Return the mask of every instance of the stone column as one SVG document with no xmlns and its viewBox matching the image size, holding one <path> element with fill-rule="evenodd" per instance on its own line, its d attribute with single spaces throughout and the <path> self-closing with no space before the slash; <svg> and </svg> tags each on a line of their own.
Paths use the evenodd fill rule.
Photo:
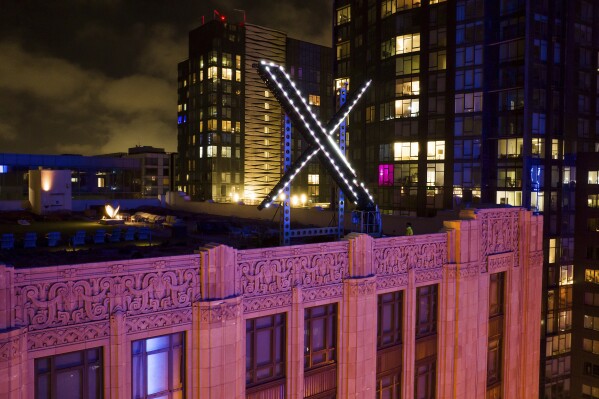
<svg viewBox="0 0 599 399">
<path fill-rule="evenodd" d="M 201 301 L 194 304 L 192 335 L 192 377 L 198 381 L 192 382 L 193 396 L 209 399 L 231 398 L 243 399 L 245 395 L 245 324 L 243 316 L 242 298 L 238 291 L 238 277 L 235 270 L 236 264 L 236 250 L 223 245 L 207 247 L 200 252 Z"/>
<path fill-rule="evenodd" d="M 346 279 L 344 283 L 343 298 L 344 303 L 341 319 L 342 326 L 341 333 L 341 347 L 344 352 L 339 365 L 339 385 L 338 396 L 345 398 L 371 398 L 375 396 L 376 390 L 376 338 L 377 310 L 376 281 L 375 277 Z"/>
<path fill-rule="evenodd" d="M 14 268 L 0 264 L 0 398 L 15 399 L 23 399 L 33 396 L 33 387 L 28 385 L 27 331 L 26 328 L 18 328 L 14 326 L 12 315 L 14 307 L 13 303 L 15 296 L 13 290 L 13 282 Z"/>
<path fill-rule="evenodd" d="M 109 397 L 112 399 L 123 399 L 128 398 L 131 394 L 131 388 L 127 383 L 126 377 L 130 372 L 130 362 L 128 356 L 130 353 L 127 349 L 127 336 L 125 320 L 125 313 L 118 311 L 110 316 L 109 356 L 108 385 Z"/>
<path fill-rule="evenodd" d="M 27 371 L 27 336 L 26 329 L 15 329 L 0 333 L 0 398 L 13 399 L 24 399 L 33 396 L 34 387 L 27 385 L 28 374 Z"/>
<path fill-rule="evenodd" d="M 412 269 L 408 269 L 408 283 L 407 287 L 404 291 L 404 309 L 403 340 L 404 344 L 403 351 L 401 388 L 402 392 L 401 398 L 406 399 L 414 399 L 415 363 L 415 354 L 416 302 L 415 271 Z"/>
<path fill-rule="evenodd" d="M 340 306 L 340 348 L 344 351 L 338 355 L 338 396 L 345 398 L 371 398 L 375 396 L 376 390 L 376 338 L 377 308 L 376 281 L 372 259 L 372 250 L 374 242 L 371 236 L 363 234 L 352 234 L 347 237 L 349 242 L 349 278 L 344 280 L 343 297 L 343 306 Z"/>
<path fill-rule="evenodd" d="M 287 347 L 287 397 L 291 399 L 302 399 L 304 396 L 304 308 L 301 287 L 296 287 L 292 289 L 292 307 L 287 324 L 288 332 L 287 336 L 288 340 Z"/>
</svg>

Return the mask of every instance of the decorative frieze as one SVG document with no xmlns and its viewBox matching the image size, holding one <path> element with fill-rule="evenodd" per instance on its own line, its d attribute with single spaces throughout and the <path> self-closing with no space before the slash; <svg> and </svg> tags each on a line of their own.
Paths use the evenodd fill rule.
<svg viewBox="0 0 599 399">
<path fill-rule="evenodd" d="M 287 293 L 277 294 L 254 297 L 244 298 L 243 303 L 243 312 L 248 313 L 257 312 L 272 309 L 282 308 L 286 307 L 291 306 L 292 302 L 292 296 L 291 291 Z"/>
<path fill-rule="evenodd" d="M 28 350 L 36 350 L 77 343 L 93 341 L 108 337 L 110 332 L 108 322 L 104 321 L 103 322 L 89 323 L 73 326 L 57 328 L 51 328 L 40 331 L 32 331 L 27 334 L 27 344 Z"/>
</svg>

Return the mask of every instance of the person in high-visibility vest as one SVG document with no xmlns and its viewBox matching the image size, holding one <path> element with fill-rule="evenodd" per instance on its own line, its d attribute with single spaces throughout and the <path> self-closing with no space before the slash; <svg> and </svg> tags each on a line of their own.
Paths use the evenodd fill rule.
<svg viewBox="0 0 599 399">
<path fill-rule="evenodd" d="M 406 224 L 406 234 L 407 236 L 411 236 L 414 235 L 414 234 L 411 223 L 409 222 L 407 223 Z"/>
</svg>

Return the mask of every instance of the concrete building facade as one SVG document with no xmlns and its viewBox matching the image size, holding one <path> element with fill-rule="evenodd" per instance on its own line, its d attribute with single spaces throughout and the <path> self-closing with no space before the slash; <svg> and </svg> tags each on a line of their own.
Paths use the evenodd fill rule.
<svg viewBox="0 0 599 399">
<path fill-rule="evenodd" d="M 332 115 L 333 102 L 332 81 L 332 52 L 331 48 L 289 38 L 286 33 L 266 27 L 220 18 L 206 23 L 189 33 L 189 58 L 178 65 L 178 148 L 179 156 L 178 187 L 195 200 L 213 200 L 219 202 L 236 202 L 240 200 L 251 203 L 261 201 L 279 180 L 282 168 L 282 114 L 280 105 L 268 90 L 252 65 L 264 60 L 288 66 L 290 72 L 316 113 L 324 119 Z M 329 194 L 328 190 L 319 190 L 320 181 L 325 184 L 324 173 L 317 163 L 312 163 L 296 180 L 296 189 L 314 202 L 323 201 Z M 294 136 L 294 151 L 301 152 L 300 134 Z"/>
<path fill-rule="evenodd" d="M 374 239 L 365 235 L 353 235 L 344 241 L 285 247 L 238 250 L 224 246 L 207 247 L 191 255 L 92 264 L 20 269 L 0 266 L 0 396 L 8 399 L 61 397 L 62 389 L 77 390 L 83 398 L 305 398 L 478 398 L 485 397 L 533 398 L 538 391 L 539 353 L 542 253 L 542 219 L 528 211 L 514 208 L 464 211 L 463 219 L 444 223 L 447 231 L 428 235 Z"/>
</svg>

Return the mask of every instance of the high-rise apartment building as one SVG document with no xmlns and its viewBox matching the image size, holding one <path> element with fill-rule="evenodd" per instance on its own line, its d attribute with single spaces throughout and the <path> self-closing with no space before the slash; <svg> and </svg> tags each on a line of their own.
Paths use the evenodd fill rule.
<svg viewBox="0 0 599 399">
<path fill-rule="evenodd" d="M 252 202 L 260 201 L 272 188 L 281 177 L 282 112 L 278 103 L 263 83 L 252 65 L 264 60 L 287 66 L 289 72 L 316 112 L 325 117 L 330 116 L 333 105 L 332 78 L 332 50 L 326 47 L 288 38 L 284 32 L 249 24 L 227 22 L 225 17 L 207 23 L 189 33 L 189 59 L 179 63 L 178 113 L 179 189 L 186 191 L 192 199 L 202 200 L 209 199 L 221 202 L 242 200 Z M 319 189 L 321 168 L 315 162 L 296 178 L 291 194 L 305 195 L 306 201 L 318 202 L 324 200 Z M 295 149 L 300 152 L 303 144 L 296 133 Z"/>
<path fill-rule="evenodd" d="M 335 86 L 350 83 L 350 91 L 368 79 L 374 79 L 373 87 L 352 117 L 348 153 L 384 213 L 425 215 L 470 203 L 493 203 L 529 207 L 544 215 L 545 259 L 543 282 L 544 291 L 541 384 L 540 395 L 549 398 L 576 397 L 583 387 L 573 385 L 572 375 L 584 367 L 571 356 L 572 348 L 583 346 L 582 340 L 573 340 L 572 331 L 583 328 L 582 319 L 572 315 L 572 282 L 574 246 L 575 159 L 577 151 L 598 151 L 597 127 L 597 87 L 599 4 L 586 0 L 334 0 Z"/>
</svg>

